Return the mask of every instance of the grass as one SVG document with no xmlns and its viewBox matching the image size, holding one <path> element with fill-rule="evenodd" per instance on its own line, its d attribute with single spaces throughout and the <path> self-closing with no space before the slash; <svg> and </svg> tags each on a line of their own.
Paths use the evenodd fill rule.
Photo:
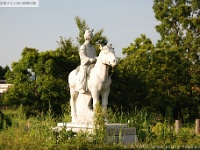
<svg viewBox="0 0 200 150">
<path fill-rule="evenodd" d="M 103 125 L 99 126 L 99 124 L 102 124 L 102 116 L 96 115 L 95 131 L 95 135 L 91 135 L 87 133 L 79 132 L 81 133 L 76 133 L 64 130 L 59 134 L 59 142 L 57 141 L 57 137 L 56 133 L 51 130 L 52 127 L 56 126 L 57 120 L 68 120 L 70 115 L 66 114 L 61 118 L 56 119 L 52 117 L 51 108 L 46 115 L 42 114 L 42 113 L 35 117 L 31 117 L 27 118 L 23 112 L 23 108 L 21 106 L 16 110 L 6 110 L 2 111 L 4 115 L 11 123 L 4 121 L 4 128 L 0 130 L 0 149 L 4 150 L 17 149 L 24 150 L 28 149 L 30 150 L 35 149 L 40 150 L 59 149 L 146 149 L 153 149 L 157 148 L 168 149 L 176 148 L 183 149 L 195 149 L 193 148 L 200 149 L 200 135 L 196 135 L 194 130 L 194 126 L 184 125 L 184 127 L 176 134 L 174 130 L 174 124 L 170 122 L 166 119 L 159 120 L 157 114 L 148 113 L 145 109 L 139 110 L 137 108 L 132 112 L 125 114 L 119 111 L 115 113 L 109 110 L 108 114 L 110 122 L 117 123 L 127 123 L 131 127 L 136 127 L 137 131 L 138 141 L 137 143 L 133 143 L 129 145 L 123 145 L 120 143 L 107 143 L 103 141 L 103 138 L 106 134 Z M 99 108 L 95 110 L 101 115 L 101 111 Z"/>
<path fill-rule="evenodd" d="M 129 127 L 136 127 L 137 131 L 138 142 L 136 144 L 132 144 L 133 147 L 138 148 L 142 145 L 144 145 L 147 147 L 153 147 L 157 146 L 163 147 L 161 146 L 168 147 L 176 147 L 180 146 L 185 147 L 192 147 L 190 148 L 198 147 L 199 150 L 200 148 L 200 134 L 195 134 L 195 129 L 194 124 L 192 127 L 190 123 L 183 124 L 183 129 L 182 127 L 176 135 L 175 131 L 175 127 L 174 120 L 171 119 L 172 112 L 168 112 L 166 116 L 164 117 L 161 116 L 150 112 L 148 112 L 144 109 L 140 109 L 140 110 L 136 107 L 134 111 L 127 114 L 124 113 L 119 111 L 117 113 L 113 113 L 110 109 L 109 114 L 112 122 L 114 122 L 127 123 Z"/>
</svg>

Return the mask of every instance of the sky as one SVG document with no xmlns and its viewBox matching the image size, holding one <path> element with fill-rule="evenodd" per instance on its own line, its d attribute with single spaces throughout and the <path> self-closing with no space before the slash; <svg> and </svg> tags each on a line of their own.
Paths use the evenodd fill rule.
<svg viewBox="0 0 200 150">
<path fill-rule="evenodd" d="M 0 7 L 0 66 L 5 67 L 6 65 L 11 66 L 12 62 L 17 62 L 21 57 L 22 52 L 25 47 L 36 48 L 40 51 L 55 50 L 58 46 L 56 41 L 60 41 L 60 36 L 67 38 L 72 38 L 76 44 L 76 37 L 78 36 L 79 32 L 75 22 L 75 17 L 78 16 L 82 19 L 86 20 L 86 22 L 91 29 L 94 29 L 94 32 L 100 29 L 104 29 L 103 35 L 107 36 L 109 41 L 115 49 L 115 52 L 118 57 L 123 57 L 122 53 L 122 49 L 128 47 L 138 37 L 143 33 L 155 43 L 160 37 L 154 27 L 160 23 L 154 18 L 154 13 L 152 8 L 153 4 L 153 0 L 56 0 L 39 0 L 39 7 L 31 7 L 12 8 L 14 7 L 6 8 Z"/>
</svg>

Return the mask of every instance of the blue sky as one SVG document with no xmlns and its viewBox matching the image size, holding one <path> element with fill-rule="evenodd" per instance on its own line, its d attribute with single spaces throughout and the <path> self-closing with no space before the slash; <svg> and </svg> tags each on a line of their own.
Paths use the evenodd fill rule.
<svg viewBox="0 0 200 150">
<path fill-rule="evenodd" d="M 75 17 L 78 16 L 83 19 L 85 19 L 90 28 L 95 31 L 104 28 L 104 35 L 108 36 L 109 42 L 115 47 L 116 55 L 122 58 L 122 49 L 128 47 L 130 43 L 142 34 L 146 34 L 147 37 L 152 39 L 154 43 L 159 39 L 159 35 L 156 31 L 154 26 L 158 24 L 154 16 L 154 13 L 152 8 L 153 4 L 153 0 L 81 0 L 43 0 L 39 0 L 39 7 L 35 8 L 0 8 L 0 66 L 10 65 L 14 61 L 18 61 L 21 57 L 21 53 L 24 47 L 30 47 L 38 49 L 40 51 L 55 50 L 58 46 L 56 41 L 60 40 L 59 36 L 62 36 L 66 38 L 72 37 L 75 43 L 79 32 L 75 22 Z"/>
</svg>

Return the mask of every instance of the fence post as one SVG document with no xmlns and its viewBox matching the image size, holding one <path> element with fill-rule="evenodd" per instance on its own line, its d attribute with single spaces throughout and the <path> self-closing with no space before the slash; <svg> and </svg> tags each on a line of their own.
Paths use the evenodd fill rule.
<svg viewBox="0 0 200 150">
<path fill-rule="evenodd" d="M 181 127 L 181 121 L 179 120 L 175 120 L 175 133 L 179 133 L 178 132 Z"/>
<path fill-rule="evenodd" d="M 200 132 L 200 119 L 196 119 L 195 122 L 195 128 L 196 134 L 199 134 Z"/>
</svg>

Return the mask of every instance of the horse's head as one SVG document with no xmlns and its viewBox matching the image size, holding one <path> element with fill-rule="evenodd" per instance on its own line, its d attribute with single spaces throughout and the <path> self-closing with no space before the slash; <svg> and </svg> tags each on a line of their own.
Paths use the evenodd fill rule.
<svg viewBox="0 0 200 150">
<path fill-rule="evenodd" d="M 101 57 L 101 61 L 102 63 L 113 67 L 117 65 L 118 61 L 118 59 L 115 54 L 114 49 L 113 47 L 112 49 L 112 45 L 109 46 L 107 45 L 103 47 L 100 46 L 101 51 L 99 56 Z"/>
</svg>

